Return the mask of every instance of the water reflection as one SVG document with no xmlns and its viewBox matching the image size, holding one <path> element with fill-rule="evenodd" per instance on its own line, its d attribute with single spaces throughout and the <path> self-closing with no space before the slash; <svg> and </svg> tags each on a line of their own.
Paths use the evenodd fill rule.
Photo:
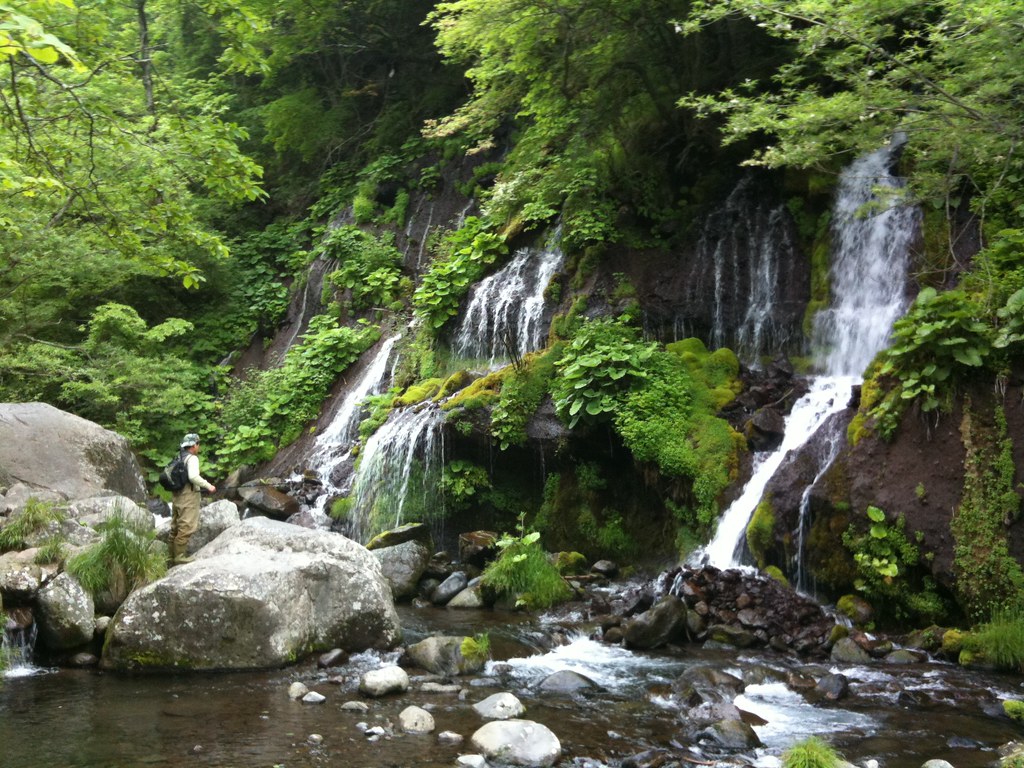
<svg viewBox="0 0 1024 768">
<path fill-rule="evenodd" d="M 470 705 L 499 690 L 512 690 L 527 704 L 527 716 L 550 727 L 563 742 L 565 767 L 586 756 L 586 765 L 619 766 L 624 758 L 651 747 L 668 748 L 680 732 L 679 709 L 668 686 L 687 666 L 707 664 L 744 678 L 749 685 L 736 704 L 766 720 L 755 728 L 767 747 L 745 758 L 763 764 L 799 738 L 816 732 L 857 763 L 874 757 L 886 768 L 918 768 L 926 758 L 943 758 L 960 768 L 982 768 L 995 758 L 994 748 L 1019 735 L 1013 723 L 999 715 L 1000 699 L 1021 694 L 1018 678 L 966 671 L 953 665 L 809 667 L 783 656 L 685 647 L 674 653 L 633 653 L 576 635 L 568 645 L 551 647 L 542 641 L 553 629 L 521 615 L 405 607 L 401 611 L 409 642 L 432 632 L 472 634 L 489 630 L 497 657 L 506 661 L 479 678 L 459 680 L 462 692 L 430 693 L 417 689 L 428 677 L 413 672 L 413 690 L 404 696 L 368 701 L 369 712 L 347 712 L 341 705 L 356 698 L 360 672 L 395 659 L 395 655 L 360 654 L 344 667 L 321 671 L 311 663 L 272 672 L 162 676 L 125 676 L 73 669 L 0 681 L 0 763 L 6 768 L 105 768 L 123 766 L 250 768 L 333 766 L 452 766 L 481 721 Z M 464 746 L 439 744 L 435 735 L 415 736 L 395 733 L 376 743 L 368 742 L 357 723 L 395 728 L 400 710 L 412 703 L 432 710 L 438 730 L 456 731 L 468 739 Z M 851 679 L 852 695 L 837 705 L 812 705 L 781 683 L 789 669 L 817 675 L 840 670 Z M 568 668 L 592 678 L 601 688 L 581 696 L 553 695 L 537 690 L 544 675 Z M 288 685 L 299 680 L 328 698 L 319 706 L 288 699 Z"/>
</svg>

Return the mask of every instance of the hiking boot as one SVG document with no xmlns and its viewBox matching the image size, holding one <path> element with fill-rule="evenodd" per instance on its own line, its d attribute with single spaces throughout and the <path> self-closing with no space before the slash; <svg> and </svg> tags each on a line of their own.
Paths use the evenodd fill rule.
<svg viewBox="0 0 1024 768">
<path fill-rule="evenodd" d="M 172 565 L 177 565 L 189 563 L 194 562 L 195 558 L 190 556 L 184 555 L 179 555 L 174 557 L 172 561 Z"/>
</svg>

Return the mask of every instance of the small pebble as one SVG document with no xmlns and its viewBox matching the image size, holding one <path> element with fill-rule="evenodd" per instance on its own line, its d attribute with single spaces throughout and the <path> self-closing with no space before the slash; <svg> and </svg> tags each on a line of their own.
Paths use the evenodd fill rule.
<svg viewBox="0 0 1024 768">
<path fill-rule="evenodd" d="M 320 734 L 315 733 L 308 736 L 308 742 L 314 745 L 319 745 L 323 743 L 324 737 Z"/>
</svg>

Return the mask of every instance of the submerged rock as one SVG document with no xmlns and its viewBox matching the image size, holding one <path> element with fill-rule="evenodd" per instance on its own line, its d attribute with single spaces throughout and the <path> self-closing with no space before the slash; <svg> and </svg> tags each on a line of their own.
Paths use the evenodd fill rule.
<svg viewBox="0 0 1024 768">
<path fill-rule="evenodd" d="M 263 518 L 252 518 L 229 530 L 198 553 L 195 562 L 172 569 L 167 576 L 133 593 L 117 612 L 110 627 L 103 657 L 104 667 L 118 669 L 153 668 L 227 669 L 276 667 L 294 661 L 308 653 L 337 647 L 349 651 L 392 647 L 400 640 L 400 628 L 389 588 L 374 557 L 361 546 L 339 534 L 304 529 Z"/>
</svg>

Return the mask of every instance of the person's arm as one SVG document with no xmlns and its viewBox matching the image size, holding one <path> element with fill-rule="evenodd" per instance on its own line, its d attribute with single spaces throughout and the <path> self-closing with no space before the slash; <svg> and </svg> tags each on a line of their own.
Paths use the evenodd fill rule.
<svg viewBox="0 0 1024 768">
<path fill-rule="evenodd" d="M 196 490 L 204 489 L 211 493 L 215 492 L 216 488 L 201 476 L 199 470 L 199 458 L 194 454 L 189 454 L 186 459 L 186 466 L 188 473 L 188 480 Z"/>
</svg>

